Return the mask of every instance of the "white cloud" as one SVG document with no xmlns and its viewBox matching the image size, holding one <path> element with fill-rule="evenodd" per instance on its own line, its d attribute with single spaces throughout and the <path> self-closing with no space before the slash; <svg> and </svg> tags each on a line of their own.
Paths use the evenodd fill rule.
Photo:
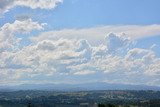
<svg viewBox="0 0 160 107">
<path fill-rule="evenodd" d="M 6 12 L 11 8 L 13 7 L 14 1 L 15 0 L 1 0 L 0 3 L 0 15 Z"/>
<path fill-rule="evenodd" d="M 83 75 L 94 74 L 96 72 L 94 71 L 85 70 L 77 72 L 73 73 L 76 75 Z"/>
<path fill-rule="evenodd" d="M 66 79 L 75 83 L 81 83 L 81 81 L 108 81 L 114 83 L 144 84 L 159 85 L 160 79 L 159 80 L 160 70 L 160 58 L 156 57 L 155 50 L 156 45 L 152 45 L 149 49 L 144 49 L 133 47 L 134 43 L 134 40 L 152 36 L 160 35 L 160 25 L 127 25 L 101 26 L 89 28 L 79 29 L 66 29 L 50 31 L 44 32 L 37 36 L 30 38 L 33 41 L 30 45 L 19 48 L 21 38 L 17 38 L 16 35 L 17 33 L 22 34 L 28 34 L 34 30 L 42 30 L 45 24 L 43 22 L 42 24 L 33 21 L 26 16 L 19 16 L 14 23 L 7 23 L 3 25 L 0 29 L 0 84 L 11 83 L 19 83 L 24 82 L 28 83 L 32 81 L 36 82 L 40 80 L 46 82 L 50 81 L 52 82 L 56 81 L 66 82 L 65 79 Z M 0 16 L 13 8 L 18 6 L 31 8 L 32 9 L 54 9 L 58 3 L 62 3 L 64 0 L 0 0 Z M 57 80 L 55 79 L 60 78 Z"/>
<path fill-rule="evenodd" d="M 56 7 L 58 2 L 59 3 L 63 2 L 63 0 L 1 0 L 0 3 L 0 14 L 2 14 L 8 11 L 12 8 L 16 7 L 17 6 L 21 6 L 28 7 L 34 9 L 38 8 L 43 9 L 52 9 Z"/>
<path fill-rule="evenodd" d="M 71 39 L 75 38 L 76 39 L 84 39 L 88 40 L 89 43 L 91 43 L 91 45 L 95 45 L 100 44 L 103 42 L 104 42 L 105 35 L 111 32 L 113 32 L 121 35 L 124 31 L 126 35 L 127 35 L 132 39 L 139 39 L 151 36 L 155 36 L 160 35 L 160 25 L 115 25 L 111 26 L 102 26 L 89 28 L 79 29 L 70 29 L 56 30 L 52 31 L 44 32 L 41 34 L 35 37 L 31 38 L 33 41 L 40 41 L 46 39 L 54 40 L 60 38 L 64 38 Z"/>
<path fill-rule="evenodd" d="M 160 79 L 156 76 L 160 74 L 159 68 L 160 60 L 155 54 L 152 50 L 148 49 L 135 48 L 131 48 L 127 49 L 127 45 L 128 46 L 132 45 L 132 41 L 125 36 L 111 33 L 104 39 L 104 43 L 99 44 L 101 45 L 94 46 L 88 43 L 88 41 L 84 39 L 54 39 L 56 40 L 51 39 L 47 39 L 35 42 L 28 46 L 24 47 L 16 52 L 2 52 L 0 55 L 0 68 L 6 69 L 8 73 L 9 72 L 14 70 L 15 74 L 15 78 L 9 80 L 21 81 L 22 78 L 26 82 L 34 81 L 35 82 L 37 78 L 41 78 L 42 81 L 64 81 L 65 83 L 65 79 L 72 81 L 75 83 L 81 83 L 85 77 L 85 82 L 98 80 L 99 81 L 109 81 L 113 83 L 119 83 L 142 84 L 147 84 L 158 85 L 157 82 Z M 119 55 L 119 51 L 125 51 L 127 52 Z M 56 77 L 63 78 L 63 80 L 55 80 Z M 4 78 L 8 75 L 4 75 L 0 78 Z M 1 69 L 0 72 L 4 72 Z"/>
<path fill-rule="evenodd" d="M 63 2 L 63 0 L 62 0 L 15 0 L 15 5 L 20 6 L 24 6 L 29 7 L 33 9 L 39 8 L 42 9 L 51 9 L 56 7 L 58 2 L 59 3 Z"/>
<path fill-rule="evenodd" d="M 11 83 L 18 78 L 19 78 L 20 75 L 12 69 L 3 69 L 1 70 L 0 71 L 0 83 L 3 84 L 6 82 L 6 81 Z M 3 71 L 2 72 L 2 70 L 3 70 Z"/>
<path fill-rule="evenodd" d="M 160 58 L 157 62 L 156 60 L 156 63 L 150 65 L 146 71 L 146 73 L 145 71 L 146 75 L 150 75 L 154 77 L 155 79 L 155 77 L 159 77 L 160 75 Z"/>
<path fill-rule="evenodd" d="M 125 34 L 123 35 L 117 35 L 113 33 L 109 33 L 105 38 L 105 42 L 107 46 L 108 51 L 111 52 L 116 52 L 122 50 L 123 50 L 124 52 L 125 48 L 129 48 L 129 47 L 132 43 L 132 42 L 129 38 L 125 37 L 124 38 Z"/>
<path fill-rule="evenodd" d="M 4 51 L 9 49 L 10 50 L 14 48 L 18 44 L 21 39 L 20 38 L 16 38 L 15 35 L 17 33 L 28 33 L 32 31 L 33 30 L 42 30 L 44 25 L 46 25 L 42 23 L 42 24 L 37 23 L 39 22 L 34 22 L 30 19 L 25 20 L 21 21 L 17 20 L 13 23 L 7 23 L 3 25 L 0 29 L 0 52 Z"/>
<path fill-rule="evenodd" d="M 22 34 L 26 33 L 30 33 L 33 30 L 39 30 L 43 29 L 44 24 L 39 24 L 38 22 L 34 22 L 30 19 L 29 19 L 21 21 L 17 20 L 13 23 L 7 23 L 3 25 L 0 29 L 0 83 L 11 83 L 16 81 L 14 80 L 16 80 L 22 76 L 21 74 L 24 74 L 21 72 L 26 71 L 24 72 L 28 71 L 28 68 L 24 67 L 26 66 L 21 66 L 22 64 L 23 63 L 15 62 L 14 61 L 16 54 L 20 53 L 20 49 L 18 48 L 19 44 L 19 43 L 21 39 L 16 37 L 17 32 L 18 33 Z M 23 52 L 21 56 L 23 62 Z M 26 65 L 27 67 L 27 64 Z"/>
</svg>

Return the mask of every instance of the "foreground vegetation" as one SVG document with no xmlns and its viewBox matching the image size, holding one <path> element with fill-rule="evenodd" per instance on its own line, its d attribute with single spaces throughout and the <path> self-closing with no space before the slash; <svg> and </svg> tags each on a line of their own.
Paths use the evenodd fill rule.
<svg viewBox="0 0 160 107">
<path fill-rule="evenodd" d="M 47 91 L 30 90 L 26 91 L 22 91 L 4 92 L 0 92 L 0 107 L 160 107 L 160 91 L 135 91 L 121 90 L 117 90 L 97 91 L 89 91 L 69 92 L 65 92 L 51 91 Z"/>
</svg>

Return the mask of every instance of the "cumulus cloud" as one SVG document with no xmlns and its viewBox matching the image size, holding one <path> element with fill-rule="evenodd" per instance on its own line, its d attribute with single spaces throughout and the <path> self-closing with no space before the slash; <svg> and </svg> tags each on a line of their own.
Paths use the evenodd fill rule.
<svg viewBox="0 0 160 107">
<path fill-rule="evenodd" d="M 148 75 L 150 75 L 154 77 L 159 77 L 160 73 L 160 60 L 157 60 L 156 63 L 150 65 L 146 71 L 145 73 Z"/>
<path fill-rule="evenodd" d="M 44 32 L 39 35 L 29 38 L 32 43 L 26 46 L 19 47 L 21 39 L 16 36 L 18 34 L 28 34 L 34 30 L 43 30 L 45 23 L 41 23 L 35 22 L 27 16 L 23 15 L 16 16 L 16 21 L 12 23 L 7 23 L 0 27 L 0 84 L 11 83 L 28 83 L 33 81 L 36 82 L 40 80 L 43 81 L 50 82 L 65 82 L 65 80 L 75 82 L 73 83 L 78 83 L 90 81 L 108 81 L 112 83 L 123 83 L 136 84 L 159 85 L 160 79 L 159 80 L 160 71 L 160 58 L 156 56 L 155 50 L 156 44 L 152 45 L 149 49 L 145 49 L 134 47 L 135 40 L 147 37 L 152 36 L 160 35 L 160 25 L 125 25 L 103 26 L 94 27 L 90 28 L 78 29 L 66 29 L 51 31 Z M 23 7 L 27 7 L 33 9 L 54 9 L 58 3 L 62 3 L 64 0 L 0 0 L 0 15 L 2 15 L 13 8 L 18 6 Z"/>
<path fill-rule="evenodd" d="M 76 75 L 83 75 L 94 74 L 96 72 L 94 71 L 84 70 L 82 71 L 73 73 Z"/>
<path fill-rule="evenodd" d="M 153 25 L 121 25 L 105 26 L 101 26 L 89 28 L 77 29 L 66 29 L 50 31 L 44 32 L 39 35 L 36 37 L 34 37 L 30 38 L 34 41 L 40 41 L 46 39 L 54 40 L 59 38 L 74 39 L 72 38 L 79 39 L 84 39 L 88 40 L 88 42 L 92 45 L 99 45 L 103 42 L 105 42 L 104 39 L 108 33 L 113 32 L 120 35 L 124 32 L 126 32 L 124 33 L 130 37 L 128 38 L 134 39 L 134 40 L 143 38 L 147 37 L 160 35 L 160 25 L 156 25 L 157 24 Z"/>
<path fill-rule="evenodd" d="M 16 33 L 20 33 L 22 34 L 31 32 L 33 30 L 42 30 L 44 25 L 46 25 L 42 23 L 42 24 L 37 23 L 39 22 L 34 22 L 30 19 L 25 20 L 21 21 L 17 20 L 13 23 L 7 23 L 3 25 L 0 29 L 0 52 L 4 51 L 5 50 L 12 49 L 18 44 L 21 39 L 20 38 L 16 38 L 15 35 Z"/>
<path fill-rule="evenodd" d="M 28 46 L 24 47 L 16 52 L 4 52 L 0 54 L 0 58 L 3 60 L 0 60 L 0 68 L 12 71 L 14 69 L 16 79 L 15 77 L 11 80 L 15 79 L 20 81 L 22 79 L 25 81 L 31 81 L 41 77 L 42 81 L 50 79 L 53 83 L 54 78 L 57 78 L 57 75 L 59 78 L 64 77 L 61 81 L 65 81 L 65 79 L 72 81 L 76 83 L 80 83 L 81 79 L 83 82 L 83 77 L 85 78 L 85 82 L 89 81 L 93 81 L 98 79 L 98 81 L 109 81 L 113 83 L 119 83 L 142 84 L 148 84 L 157 85 L 157 82 L 153 81 L 160 79 L 156 76 L 160 74 L 159 67 L 160 62 L 160 58 L 156 57 L 155 52 L 149 49 L 133 48 L 126 49 L 131 45 L 132 45 L 132 41 L 126 36 L 113 33 L 109 33 L 104 40 L 104 43 L 96 46 L 91 45 L 87 40 L 83 39 L 59 39 L 51 40 L 47 39 L 35 42 Z M 74 81 L 77 76 L 80 76 L 79 81 Z M 124 51 L 125 49 L 126 53 L 120 54 L 119 55 L 119 51 Z M 3 73 L 3 78 L 6 76 Z M 25 79 L 22 78 L 27 78 Z"/>
<path fill-rule="evenodd" d="M 19 78 L 20 75 L 16 74 L 18 73 L 13 70 L 14 69 L 2 69 L 0 72 L 0 83 L 3 84 L 7 81 L 8 83 L 9 81 L 11 85 L 12 84 L 12 80 L 13 81 L 18 78 Z M 3 72 L 1 71 L 3 70 Z"/>
<path fill-rule="evenodd" d="M 63 0 L 1 0 L 0 3 L 0 14 L 2 14 L 8 11 L 12 8 L 17 6 L 28 7 L 34 9 L 38 8 L 43 9 L 52 9 L 56 7 L 58 2 L 59 3 L 63 2 Z"/>
<path fill-rule="evenodd" d="M 42 0 L 15 0 L 15 5 L 22 6 L 30 7 L 30 8 L 34 9 L 38 8 L 43 9 L 51 9 L 56 7 L 58 2 L 59 3 L 60 3 L 64 0 L 44 0 L 46 1 Z"/>
<path fill-rule="evenodd" d="M 14 1 L 15 0 L 1 0 L 0 3 L 0 14 L 7 12 L 9 9 L 13 7 Z"/>
<path fill-rule="evenodd" d="M 123 50 L 124 52 L 125 48 L 129 48 L 129 47 L 132 43 L 130 42 L 132 42 L 129 38 L 125 37 L 122 37 L 126 34 L 120 35 L 116 35 L 113 33 L 109 33 L 105 38 L 105 42 L 107 46 L 108 51 L 110 52 L 114 52 L 122 50 Z"/>
<path fill-rule="evenodd" d="M 0 79 L 0 83 L 3 83 L 7 82 L 11 83 L 15 81 L 12 80 L 15 80 L 20 77 L 21 77 L 21 74 L 23 74 L 23 71 L 29 71 L 28 68 L 27 68 L 18 62 L 15 62 L 15 56 L 19 53 L 20 53 L 18 46 L 19 46 L 19 42 L 21 41 L 21 38 L 17 38 L 16 35 L 17 33 L 22 34 L 30 33 L 31 31 L 36 30 L 42 30 L 45 24 L 39 24 L 38 22 L 34 22 L 30 19 L 29 19 L 21 21 L 17 20 L 13 23 L 7 23 L 3 25 L 0 29 Z M 23 55 L 20 56 L 23 57 Z M 25 64 L 27 65 L 26 62 Z"/>
</svg>

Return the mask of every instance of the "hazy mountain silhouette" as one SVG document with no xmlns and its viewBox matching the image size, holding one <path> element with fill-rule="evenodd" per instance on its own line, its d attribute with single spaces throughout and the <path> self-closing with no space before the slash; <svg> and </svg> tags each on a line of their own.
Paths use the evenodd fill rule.
<svg viewBox="0 0 160 107">
<path fill-rule="evenodd" d="M 62 91 L 82 91 L 89 90 L 87 91 L 94 90 L 160 90 L 160 87 L 156 86 L 139 85 L 135 85 L 123 84 L 113 84 L 102 82 L 95 82 L 93 83 L 76 84 L 25 84 L 13 86 L 1 86 L 0 89 L 2 91 L 7 91 L 24 90 L 46 90 L 51 91 L 49 90 Z"/>
</svg>

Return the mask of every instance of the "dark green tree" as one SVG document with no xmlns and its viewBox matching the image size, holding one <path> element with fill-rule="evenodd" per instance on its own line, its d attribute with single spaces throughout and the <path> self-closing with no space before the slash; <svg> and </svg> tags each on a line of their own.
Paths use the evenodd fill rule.
<svg viewBox="0 0 160 107">
<path fill-rule="evenodd" d="M 32 107 L 31 104 L 32 103 L 28 103 L 27 107 Z"/>
</svg>

